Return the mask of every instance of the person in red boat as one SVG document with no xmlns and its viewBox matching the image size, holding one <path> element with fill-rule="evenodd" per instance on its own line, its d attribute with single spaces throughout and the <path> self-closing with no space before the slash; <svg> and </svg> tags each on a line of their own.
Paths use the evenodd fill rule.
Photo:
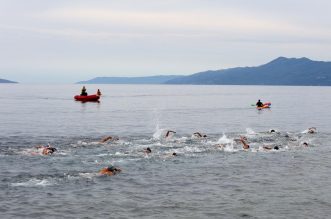
<svg viewBox="0 0 331 219">
<path fill-rule="evenodd" d="M 86 89 L 84 85 L 81 91 L 81 96 L 87 96 L 88 94 L 86 91 Z"/>
<path fill-rule="evenodd" d="M 97 95 L 100 96 L 102 95 L 100 89 L 97 90 Z"/>
</svg>

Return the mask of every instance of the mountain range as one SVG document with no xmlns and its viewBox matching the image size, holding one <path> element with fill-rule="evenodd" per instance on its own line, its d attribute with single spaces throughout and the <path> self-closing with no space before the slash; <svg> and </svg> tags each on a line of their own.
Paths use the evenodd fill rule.
<svg viewBox="0 0 331 219">
<path fill-rule="evenodd" d="M 18 83 L 16 82 L 4 79 L 0 79 L 0 83 Z"/>
<path fill-rule="evenodd" d="M 156 76 L 136 77 L 97 77 L 91 80 L 78 82 L 78 84 L 162 84 L 168 81 L 173 80 L 183 76 L 169 75 L 167 76 Z"/>
<path fill-rule="evenodd" d="M 183 84 L 206 85 L 290 85 L 313 86 L 331 86 L 331 62 L 315 61 L 305 58 L 292 58 L 280 57 L 272 61 L 262 65 L 254 67 L 241 67 L 201 72 L 186 76 L 177 75 L 167 76 L 135 77 L 100 77 L 78 83 L 119 84 Z"/>
<path fill-rule="evenodd" d="M 313 61 L 307 58 L 290 58 L 280 57 L 266 64 L 255 67 L 240 67 L 221 70 L 201 72 L 192 75 L 170 80 L 165 83 L 169 84 L 213 84 L 236 85 L 331 85 L 331 62 L 327 62 Z"/>
</svg>

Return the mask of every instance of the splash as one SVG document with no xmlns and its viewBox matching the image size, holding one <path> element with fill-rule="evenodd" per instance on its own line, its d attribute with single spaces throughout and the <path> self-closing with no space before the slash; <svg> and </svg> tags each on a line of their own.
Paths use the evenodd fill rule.
<svg viewBox="0 0 331 219">
<path fill-rule="evenodd" d="M 41 179 L 43 180 L 32 178 L 34 179 L 31 179 L 25 182 L 15 183 L 10 184 L 15 187 L 19 186 L 26 187 L 30 187 L 41 186 L 43 187 L 52 185 L 52 184 L 49 180 L 45 179 Z"/>
<path fill-rule="evenodd" d="M 223 132 L 223 136 L 220 138 L 219 139 L 217 142 L 219 144 L 229 144 L 233 142 L 233 139 L 228 138 Z"/>
<path fill-rule="evenodd" d="M 256 135 L 256 132 L 250 128 L 246 128 L 246 131 L 247 135 Z"/>
<path fill-rule="evenodd" d="M 164 130 L 165 129 L 160 129 L 158 124 L 157 123 L 155 130 L 154 135 L 153 133 L 153 138 L 156 139 L 160 140 L 163 132 Z"/>
</svg>

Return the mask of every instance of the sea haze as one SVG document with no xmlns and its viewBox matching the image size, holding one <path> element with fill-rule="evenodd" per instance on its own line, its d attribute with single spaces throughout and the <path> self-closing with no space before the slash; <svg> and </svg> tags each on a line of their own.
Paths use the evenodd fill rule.
<svg viewBox="0 0 331 219">
<path fill-rule="evenodd" d="M 0 89 L 0 167 L 0 206 L 1 218 L 32 218 L 36 217 L 69 218 L 134 218 L 242 218 L 328 218 L 331 212 L 330 178 L 331 156 L 331 117 L 329 111 L 331 103 L 327 98 L 331 92 L 331 87 L 250 86 L 144 85 L 86 85 L 89 95 L 100 89 L 103 94 L 100 101 L 83 103 L 74 101 L 73 96 L 79 93 L 82 85 L 43 85 L 1 84 Z M 123 169 L 122 173 L 112 177 L 102 177 L 97 174 L 100 169 L 112 164 Z M 49 143 L 59 150 L 52 156 L 43 156 L 33 147 Z M 253 106 L 258 99 L 272 103 L 271 108 L 259 111 Z M 244 150 L 237 140 L 240 136 L 246 136 L 250 145 L 250 150 Z M 100 144 L 101 137 L 110 136 L 119 136 L 119 141 Z M 195 131 L 207 135 L 206 140 L 192 136 Z M 263 146 L 279 146 L 280 150 L 263 150 Z M 306 133 L 309 127 L 317 127 L 317 134 Z M 177 132 L 168 138 L 164 137 L 167 130 L 172 130 Z M 151 147 L 152 153 L 147 156 L 142 150 Z M 169 156 L 174 152 L 179 155 L 175 157 Z M 269 133 L 272 128 L 278 132 Z M 309 147 L 302 146 L 305 141 Z"/>
</svg>

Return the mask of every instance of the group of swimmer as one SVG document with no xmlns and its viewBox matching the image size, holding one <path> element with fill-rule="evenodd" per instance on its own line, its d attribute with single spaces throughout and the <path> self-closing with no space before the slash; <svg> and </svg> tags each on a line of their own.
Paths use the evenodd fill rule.
<svg viewBox="0 0 331 219">
<path fill-rule="evenodd" d="M 87 90 L 86 90 L 85 86 L 83 86 L 81 92 L 80 96 L 88 96 Z M 101 96 L 102 95 L 100 89 L 99 90 L 98 88 L 97 93 L 96 95 Z"/>
<path fill-rule="evenodd" d="M 110 176 L 116 175 L 122 171 L 119 167 L 115 167 L 111 165 L 101 169 L 98 173 L 101 175 Z M 57 150 L 57 149 L 49 144 L 47 145 L 38 145 L 34 147 L 39 151 L 40 154 L 45 155 L 50 155 L 54 154 Z M 246 150 L 250 149 L 250 144 L 249 146 L 247 137 L 243 136 L 239 136 L 239 138 L 235 138 L 234 140 L 235 142 L 239 142 L 242 146 L 243 149 Z M 103 138 L 98 142 L 101 144 L 112 142 L 115 142 L 119 140 L 119 137 L 108 136 Z M 197 139 L 206 139 L 208 135 L 198 132 L 194 132 L 191 136 Z M 163 138 L 167 140 L 171 138 L 176 132 L 172 130 L 167 130 L 164 135 Z M 267 151 L 272 150 L 280 150 L 279 146 L 270 146 L 264 145 L 263 144 L 262 149 Z M 305 132 L 302 133 L 312 134 L 316 133 L 317 131 L 318 130 L 314 127 L 310 127 L 312 128 L 308 128 Z M 152 151 L 150 147 L 148 147 L 143 150 L 143 153 L 147 156 L 152 153 Z M 216 144 L 215 146 L 220 147 L 218 148 L 224 149 L 226 146 L 226 144 Z M 179 155 L 175 152 L 173 152 L 166 157 L 168 157 L 173 156 L 171 157 L 178 156 Z M 305 147 L 307 147 L 310 145 L 306 142 L 304 142 L 300 144 Z M 272 129 L 268 132 L 271 133 L 278 133 L 276 130 Z M 289 138 L 291 137 L 287 134 L 283 137 Z M 292 141 L 296 141 L 291 139 L 290 139 Z"/>
<path fill-rule="evenodd" d="M 247 138 L 241 135 L 239 140 L 242 145 L 243 145 L 243 149 L 245 149 L 245 150 L 250 148 L 249 144 L 247 142 Z M 263 150 L 277 150 L 281 149 L 277 145 L 273 147 L 269 146 L 263 145 Z M 308 128 L 308 131 L 307 129 L 306 133 L 311 134 L 317 133 L 315 132 L 317 131 L 316 127 L 310 127 L 312 128 Z M 310 145 L 305 141 L 301 143 L 303 147 L 307 147 Z M 272 129 L 268 132 L 272 133 L 276 133 L 276 130 Z M 284 136 L 287 138 L 291 137 L 287 134 Z M 296 140 L 292 140 L 290 141 L 294 141 Z"/>
</svg>

